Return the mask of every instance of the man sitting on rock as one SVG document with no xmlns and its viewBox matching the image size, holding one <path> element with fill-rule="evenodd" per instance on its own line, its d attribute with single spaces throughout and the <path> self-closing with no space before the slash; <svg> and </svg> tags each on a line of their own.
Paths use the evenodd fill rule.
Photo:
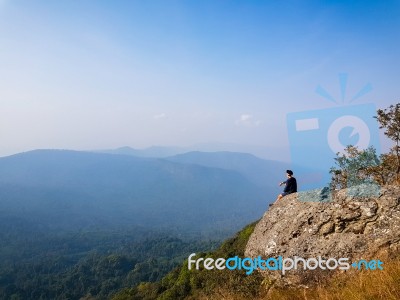
<svg viewBox="0 0 400 300">
<path fill-rule="evenodd" d="M 297 182 L 295 178 L 293 176 L 293 171 L 289 170 L 286 170 L 287 180 L 280 183 L 279 185 L 282 186 L 284 183 L 285 185 L 285 189 L 284 187 L 283 193 L 279 194 L 275 202 L 279 200 L 285 196 L 289 194 L 297 192 Z M 274 205 L 272 204 L 268 205 L 270 206 Z"/>
</svg>

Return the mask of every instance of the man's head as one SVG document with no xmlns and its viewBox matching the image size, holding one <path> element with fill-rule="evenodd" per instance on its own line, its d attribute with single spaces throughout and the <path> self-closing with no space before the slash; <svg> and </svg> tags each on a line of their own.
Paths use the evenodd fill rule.
<svg viewBox="0 0 400 300">
<path fill-rule="evenodd" d="M 293 175 L 293 171 L 289 170 L 286 170 L 287 176 L 290 177 Z"/>
</svg>

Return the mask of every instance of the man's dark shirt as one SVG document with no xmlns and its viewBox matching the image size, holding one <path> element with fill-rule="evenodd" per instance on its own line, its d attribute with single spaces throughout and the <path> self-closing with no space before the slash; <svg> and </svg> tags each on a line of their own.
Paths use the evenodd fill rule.
<svg viewBox="0 0 400 300">
<path fill-rule="evenodd" d="M 294 177 L 290 177 L 290 178 L 286 180 L 285 184 L 286 184 L 283 192 L 286 193 L 293 193 L 297 192 L 297 182 L 295 178 Z"/>
</svg>

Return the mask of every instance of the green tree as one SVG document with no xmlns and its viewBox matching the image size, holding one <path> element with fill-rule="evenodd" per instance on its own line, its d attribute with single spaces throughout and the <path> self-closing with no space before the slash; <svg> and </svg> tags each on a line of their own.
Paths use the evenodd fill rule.
<svg viewBox="0 0 400 300">
<path fill-rule="evenodd" d="M 376 177 L 377 167 L 381 165 L 381 163 L 376 153 L 376 149 L 372 146 L 364 150 L 360 150 L 354 146 L 350 145 L 345 148 L 344 153 L 337 153 L 337 157 L 334 159 L 336 167 L 331 167 L 330 173 L 332 176 L 331 186 L 333 190 L 341 189 L 367 182 L 371 182 L 376 181 Z"/>
<path fill-rule="evenodd" d="M 391 154 L 396 158 L 395 163 L 395 173 L 396 181 L 399 185 L 400 181 L 400 102 L 394 105 L 390 105 L 387 109 L 379 109 L 377 112 L 377 116 L 375 117 L 378 121 L 381 129 L 383 128 L 385 129 L 384 134 L 390 139 L 394 141 L 395 145 L 391 149 Z"/>
</svg>

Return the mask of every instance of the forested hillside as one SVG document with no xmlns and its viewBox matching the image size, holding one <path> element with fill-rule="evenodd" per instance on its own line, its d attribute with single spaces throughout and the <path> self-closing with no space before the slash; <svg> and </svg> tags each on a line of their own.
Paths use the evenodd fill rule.
<svg viewBox="0 0 400 300">
<path fill-rule="evenodd" d="M 192 252 L 211 251 L 225 238 L 247 223 L 259 217 L 274 193 L 267 189 L 268 183 L 258 184 L 246 175 L 254 166 L 254 157 L 238 154 L 241 163 L 230 169 L 216 163 L 215 157 L 225 162 L 237 154 L 228 153 L 210 154 L 211 165 L 152 158 L 142 158 L 128 155 L 56 150 L 38 150 L 0 158 L 0 299 L 78 299 L 85 297 L 100 299 L 107 299 L 125 287 L 135 287 L 141 282 L 154 282 L 159 280 L 183 261 Z M 276 165 L 271 164 L 271 169 L 264 171 L 272 173 Z M 268 161 L 263 167 L 268 168 Z"/>
<path fill-rule="evenodd" d="M 6 227 L 7 231 L 1 230 L 0 237 L 2 243 L 0 247 L 0 299 L 19 299 L 23 300 L 50 299 L 79 299 L 85 296 L 92 296 L 96 299 L 108 299 L 116 292 L 124 287 L 134 286 L 143 281 L 154 281 L 159 280 L 167 273 L 182 262 L 186 256 L 193 251 L 213 249 L 219 242 L 210 240 L 199 240 L 187 237 L 183 238 L 177 238 L 166 232 L 156 231 L 150 231 L 143 228 L 136 228 L 124 231 L 81 232 L 52 234 L 31 230 Z M 2 219 L 1 226 L 5 223 Z"/>
</svg>

